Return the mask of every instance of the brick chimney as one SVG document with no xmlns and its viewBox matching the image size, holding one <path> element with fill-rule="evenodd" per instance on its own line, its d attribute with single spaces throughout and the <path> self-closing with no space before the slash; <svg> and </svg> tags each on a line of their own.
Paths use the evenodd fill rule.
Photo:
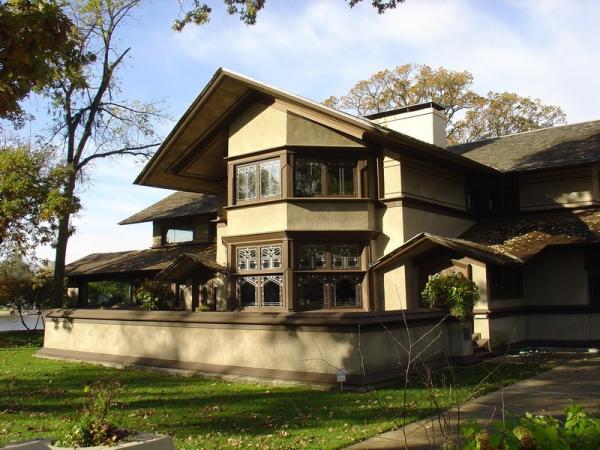
<svg viewBox="0 0 600 450">
<path fill-rule="evenodd" d="M 421 103 L 423 104 L 412 105 L 388 111 L 365 116 L 368 119 L 380 125 L 418 139 L 441 147 L 446 148 L 446 119 L 443 107 L 435 102 Z"/>
</svg>

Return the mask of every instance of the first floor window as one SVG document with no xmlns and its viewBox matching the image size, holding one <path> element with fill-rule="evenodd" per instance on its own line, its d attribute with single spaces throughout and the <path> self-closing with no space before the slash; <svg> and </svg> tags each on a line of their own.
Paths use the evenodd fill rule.
<svg viewBox="0 0 600 450">
<path fill-rule="evenodd" d="M 333 268 L 354 269 L 360 268 L 360 260 L 359 249 L 357 246 L 347 245 L 342 245 L 338 246 L 332 246 L 332 264 Z"/>
<path fill-rule="evenodd" d="M 490 293 L 490 299 L 495 300 L 510 299 L 521 298 L 523 295 L 523 284 L 521 267 L 504 266 L 488 266 L 488 277 Z"/>
<path fill-rule="evenodd" d="M 250 270 L 257 270 L 257 249 L 254 247 L 248 247 L 246 248 L 238 248 L 236 258 L 237 256 L 237 269 L 241 271 Z"/>
<path fill-rule="evenodd" d="M 264 276 L 254 276 L 238 277 L 236 281 L 237 298 L 238 302 L 241 307 L 256 307 L 261 306 L 278 307 L 283 305 L 283 279 L 282 275 L 266 275 Z"/>
<path fill-rule="evenodd" d="M 362 274 L 303 274 L 298 276 L 297 287 L 297 304 L 300 309 L 317 309 L 343 307 L 360 307 L 360 293 Z"/>
<path fill-rule="evenodd" d="M 325 257 L 326 250 L 325 246 L 303 245 L 299 246 L 298 253 L 298 267 L 301 269 L 317 269 L 324 268 L 326 264 L 326 255 Z"/>
<path fill-rule="evenodd" d="M 282 261 L 281 256 L 281 252 L 282 248 L 281 245 L 271 245 L 260 247 L 261 269 L 277 269 L 281 268 Z"/>
</svg>

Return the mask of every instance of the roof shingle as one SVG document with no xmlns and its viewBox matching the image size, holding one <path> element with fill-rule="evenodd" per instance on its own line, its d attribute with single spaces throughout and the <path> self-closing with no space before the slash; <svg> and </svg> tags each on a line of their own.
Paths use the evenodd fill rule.
<svg viewBox="0 0 600 450">
<path fill-rule="evenodd" d="M 176 192 L 150 206 L 119 222 L 120 225 L 140 223 L 161 219 L 167 219 L 185 217 L 212 213 L 216 212 L 217 208 L 216 196 L 207 194 L 184 192 Z"/>
</svg>

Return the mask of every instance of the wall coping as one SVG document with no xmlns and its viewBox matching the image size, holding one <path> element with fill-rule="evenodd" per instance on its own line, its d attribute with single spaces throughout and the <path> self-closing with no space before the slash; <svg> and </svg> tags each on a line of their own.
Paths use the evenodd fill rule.
<svg viewBox="0 0 600 450">
<path fill-rule="evenodd" d="M 212 312 L 166 311 L 121 310 L 77 308 L 73 309 L 53 309 L 45 312 L 44 316 L 49 319 L 66 319 L 99 320 L 139 322 L 191 323 L 206 324 L 261 325 L 312 326 L 341 327 L 358 326 L 404 325 L 405 320 L 407 325 L 433 324 L 443 321 L 446 314 L 442 312 L 422 309 L 413 311 L 355 312 L 319 312 L 315 311 L 307 312 Z"/>
</svg>

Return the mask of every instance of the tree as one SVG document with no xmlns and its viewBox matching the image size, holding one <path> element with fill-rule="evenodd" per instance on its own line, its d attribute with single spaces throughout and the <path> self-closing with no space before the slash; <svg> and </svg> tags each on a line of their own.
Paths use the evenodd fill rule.
<svg viewBox="0 0 600 450">
<path fill-rule="evenodd" d="M 66 210 L 75 211 L 79 205 L 76 198 L 65 198 L 61 191 L 67 172 L 64 168 L 53 164 L 51 156 L 48 151 L 36 151 L 27 146 L 8 145 L 0 148 L 0 257 L 6 257 L 12 254 L 27 255 L 39 245 L 52 243 L 57 229 L 58 217 Z"/>
<path fill-rule="evenodd" d="M 141 0 L 87 0 L 70 4 L 65 12 L 74 25 L 74 32 L 77 39 L 75 62 L 83 62 L 82 70 L 69 64 L 58 74 L 44 93 L 52 100 L 54 125 L 49 140 L 57 147 L 61 163 L 66 169 L 67 175 L 60 190 L 66 199 L 75 199 L 77 188 L 87 168 L 99 159 L 129 156 L 147 158 L 160 141 L 154 130 L 156 122 L 164 117 L 155 103 L 146 103 L 124 99 L 119 89 L 117 73 L 132 48 L 120 49 L 116 43 L 116 32 Z M 72 209 L 64 209 L 58 220 L 54 280 L 53 305 L 61 307 L 64 294 L 65 259 L 68 241 L 72 232 L 70 225 Z"/>
<path fill-rule="evenodd" d="M 27 264 L 22 257 L 15 254 L 0 262 L 0 305 L 10 305 L 16 308 L 18 312 L 24 327 L 29 330 L 30 328 L 23 317 L 24 310 L 28 307 L 34 307 L 38 312 L 38 318 L 34 328 L 36 328 L 41 316 L 41 309 L 48 304 L 51 294 L 51 274 L 47 267 L 31 264 Z"/>
<path fill-rule="evenodd" d="M 332 96 L 322 102 L 327 106 L 361 115 L 371 114 L 405 106 L 431 101 L 438 103 L 446 108 L 447 127 L 446 131 L 449 144 L 468 142 L 515 132 L 525 131 L 564 123 L 566 117 L 560 107 L 543 105 L 540 100 L 522 97 L 512 93 L 497 93 L 491 92 L 485 97 L 478 94 L 472 89 L 473 75 L 467 71 L 453 71 L 442 67 L 434 69 L 427 65 L 405 64 L 392 69 L 388 69 L 377 72 L 367 79 L 357 82 L 348 93 L 339 98 Z"/>
<path fill-rule="evenodd" d="M 58 3 L 53 0 L 9 0 L 0 3 L 0 118 L 9 120 L 18 126 L 23 124 L 25 114 L 19 103 L 28 96 L 31 91 L 45 87 L 53 78 L 56 72 L 72 54 L 74 42 L 71 38 L 72 23 L 62 11 Z"/>
<path fill-rule="evenodd" d="M 264 8 L 266 0 L 223 0 L 229 15 L 238 15 L 243 22 L 248 25 L 255 25 L 258 12 Z M 190 24 L 203 25 L 209 22 L 212 9 L 209 5 L 199 0 L 193 0 L 191 8 L 184 12 L 182 18 L 175 20 L 173 27 L 176 31 L 182 31 L 186 25 Z M 396 8 L 398 4 L 402 3 L 406 0 L 371 0 L 372 6 L 377 9 L 379 14 L 384 14 L 387 10 Z M 352 8 L 364 0 L 345 0 Z M 185 9 L 186 0 L 179 0 L 182 10 Z"/>
</svg>

